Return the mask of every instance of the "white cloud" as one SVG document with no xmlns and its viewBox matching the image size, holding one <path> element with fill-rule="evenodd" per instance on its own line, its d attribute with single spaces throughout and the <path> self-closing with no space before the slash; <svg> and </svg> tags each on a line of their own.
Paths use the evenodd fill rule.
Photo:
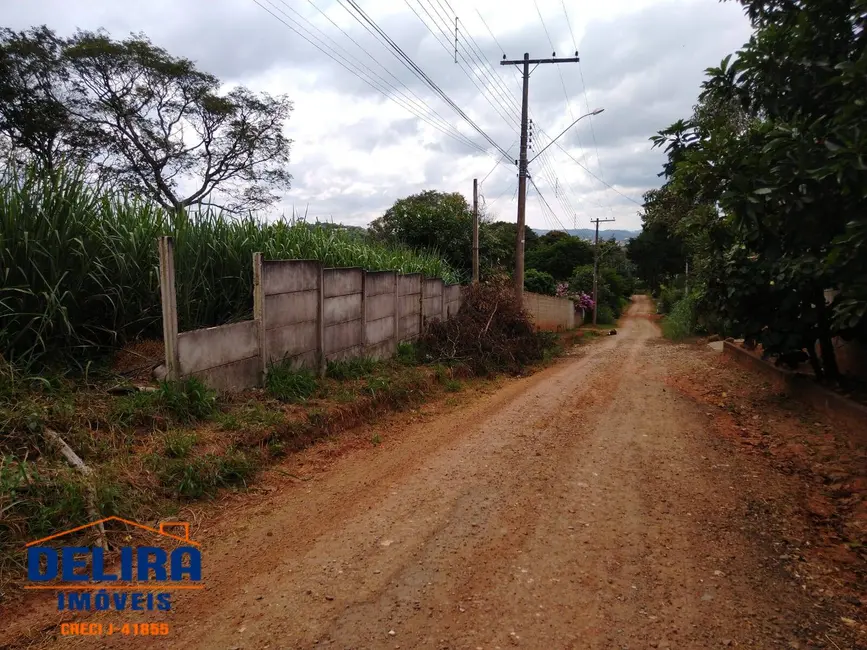
<svg viewBox="0 0 867 650">
<path fill-rule="evenodd" d="M 428 188 L 462 192 L 470 198 L 473 178 L 490 174 L 481 191 L 500 219 L 515 220 L 515 167 L 505 162 L 491 173 L 495 160 L 449 138 L 369 87 L 288 29 L 251 0 L 120 1 L 116 0 L 3 0 L 5 25 L 18 30 L 42 23 L 62 33 L 103 27 L 116 37 L 140 31 L 174 54 L 188 56 L 229 83 L 240 83 L 258 91 L 289 95 L 296 106 L 286 130 L 294 142 L 291 165 L 294 182 L 279 208 L 361 225 L 376 217 L 397 198 Z M 605 113 L 581 123 L 561 141 L 572 155 L 622 193 L 639 200 L 645 190 L 659 185 L 660 154 L 649 149 L 648 136 L 691 111 L 704 71 L 749 38 L 749 26 L 736 3 L 711 3 L 695 0 L 614 0 L 587 4 L 565 3 L 582 61 L 580 70 L 573 64 L 541 66 L 531 76 L 531 109 L 536 124 L 552 137 L 589 107 L 604 106 Z M 470 34 L 499 77 L 492 100 L 507 119 L 501 118 L 452 58 L 454 18 L 439 0 L 367 0 L 360 5 L 480 127 L 505 149 L 517 141 L 517 108 L 520 90 L 515 70 L 499 65 L 501 52 L 477 14 L 477 8 L 510 58 L 550 55 L 552 49 L 534 6 L 518 0 L 477 0 L 473 3 L 450 3 L 458 11 L 461 34 Z M 588 226 L 590 218 L 616 216 L 620 228 L 638 228 L 637 207 L 590 176 L 556 147 L 549 148 L 548 171 L 535 162 L 530 172 L 557 216 L 546 216 L 531 187 L 528 203 L 528 222 L 535 227 Z M 488 144 L 332 0 L 260 0 L 288 22 L 304 16 L 336 43 L 411 97 L 414 92 L 480 147 Z M 560 0 L 538 1 L 548 31 L 559 56 L 571 56 L 574 46 Z M 409 4 L 430 24 L 423 8 L 440 19 L 449 39 L 434 29 L 442 44 L 420 23 Z M 314 8 L 314 4 L 373 55 L 375 63 Z M 379 67 L 381 63 L 406 89 Z"/>
</svg>

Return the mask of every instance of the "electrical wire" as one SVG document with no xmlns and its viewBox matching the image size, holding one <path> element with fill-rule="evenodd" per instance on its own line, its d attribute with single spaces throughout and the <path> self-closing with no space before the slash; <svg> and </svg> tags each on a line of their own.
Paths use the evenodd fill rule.
<svg viewBox="0 0 867 650">
<path fill-rule="evenodd" d="M 327 44 L 323 42 L 274 4 L 266 0 L 271 8 L 281 13 L 283 18 L 257 0 L 252 0 L 259 6 L 284 25 L 308 43 L 342 67 L 381 94 L 436 129 L 459 142 L 484 154 L 488 153 L 485 149 L 462 134 L 453 127 L 449 130 L 422 112 L 419 108 L 409 101 L 399 99 L 391 95 L 379 85 L 363 74 L 350 58 L 330 52 Z M 388 82 L 382 81 L 384 86 Z M 446 122 L 446 126 L 452 126 Z"/>
<path fill-rule="evenodd" d="M 338 0 L 342 7 L 357 21 L 361 24 L 367 23 L 377 32 L 393 51 L 397 53 L 403 61 L 405 66 L 418 76 L 458 113 L 467 123 L 508 160 L 510 159 L 506 151 L 499 145 L 477 124 L 447 95 L 394 41 L 354 0 Z M 351 6 L 354 12 L 347 8 L 347 4 Z"/>
<path fill-rule="evenodd" d="M 470 72 L 473 68 L 466 68 L 462 65 L 459 66 L 467 77 L 485 99 L 510 128 L 514 128 L 514 122 L 501 109 L 485 92 L 485 83 L 477 73 L 476 75 L 482 82 L 482 88 L 471 75 Z M 440 40 L 428 24 L 416 10 L 409 0 L 404 0 L 407 5 L 434 38 L 447 53 L 451 54 L 452 50 Z M 444 31 L 441 25 L 431 14 L 420 0 L 417 0 L 420 7 L 448 42 L 450 35 Z M 470 65 L 462 52 L 454 50 L 460 58 L 468 67 Z M 431 8 L 435 10 L 431 3 Z"/>
</svg>

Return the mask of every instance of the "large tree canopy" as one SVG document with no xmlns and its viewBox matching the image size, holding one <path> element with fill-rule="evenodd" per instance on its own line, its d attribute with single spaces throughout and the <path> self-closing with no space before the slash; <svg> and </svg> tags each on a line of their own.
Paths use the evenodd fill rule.
<svg viewBox="0 0 867 650">
<path fill-rule="evenodd" d="M 289 187 L 291 177 L 286 168 L 291 142 L 283 134 L 283 126 L 293 106 L 286 98 L 254 93 L 243 86 L 224 92 L 218 78 L 197 69 L 193 61 L 173 56 L 140 34 L 118 42 L 103 32 L 79 32 L 65 40 L 44 27 L 22 32 L 0 31 L 0 129 L 13 153 L 27 155 L 49 169 L 62 160 L 86 165 L 87 170 L 137 193 L 146 194 L 170 210 L 213 204 L 231 210 L 251 209 L 271 204 L 278 198 L 275 192 Z"/>
<path fill-rule="evenodd" d="M 654 145 L 665 149 L 668 159 L 663 171 L 665 186 L 645 204 L 645 230 L 681 238 L 701 280 L 699 303 L 734 332 L 757 340 L 772 354 L 807 347 L 817 374 L 837 375 L 830 337 L 836 335 L 864 337 L 867 326 L 867 178 L 864 89 L 867 67 L 864 2 L 860 0 L 837 0 L 830 2 L 740 0 L 755 30 L 746 46 L 710 70 L 691 119 L 676 122 L 653 138 Z M 814 341 L 821 341 L 822 363 L 814 353 Z M 826 290 L 835 290 L 833 300 L 826 300 Z"/>
</svg>

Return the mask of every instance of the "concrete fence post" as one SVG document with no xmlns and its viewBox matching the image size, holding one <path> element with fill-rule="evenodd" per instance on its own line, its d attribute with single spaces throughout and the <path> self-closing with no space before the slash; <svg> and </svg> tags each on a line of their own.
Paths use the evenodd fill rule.
<svg viewBox="0 0 867 650">
<path fill-rule="evenodd" d="M 327 367 L 325 349 L 325 313 L 324 309 L 325 301 L 324 278 L 324 266 L 319 262 L 318 267 L 317 296 L 317 320 L 316 349 L 318 373 L 321 378 L 325 376 Z"/>
<path fill-rule="evenodd" d="M 400 298 L 399 294 L 400 280 L 400 275 L 396 270 L 394 273 L 394 326 L 393 330 L 394 340 L 394 353 L 398 350 L 400 343 Z"/>
<path fill-rule="evenodd" d="M 166 371 L 166 379 L 173 381 L 179 379 L 178 330 L 178 322 L 173 238 L 169 236 L 163 236 L 158 239 L 160 274 L 160 284 Z"/>
<path fill-rule="evenodd" d="M 446 295 L 446 285 L 444 279 L 441 284 L 440 305 L 440 320 L 444 323 L 446 320 L 446 303 L 445 299 Z"/>
<path fill-rule="evenodd" d="M 362 357 L 366 355 L 368 345 L 367 326 L 367 291 L 368 287 L 367 282 L 367 271 L 362 268 L 361 275 L 361 305 L 360 309 L 361 335 L 360 339 L 361 343 L 361 355 Z"/>
<path fill-rule="evenodd" d="M 419 312 L 419 321 L 418 338 L 421 338 L 423 332 L 425 320 L 424 319 L 424 306 L 426 294 L 426 276 L 422 273 L 420 277 L 420 289 Z"/>
<path fill-rule="evenodd" d="M 267 346 L 265 314 L 265 305 L 263 256 L 261 252 L 253 253 L 253 301 L 254 319 L 256 323 L 259 357 L 259 385 L 264 385 L 266 379 L 269 357 Z"/>
</svg>

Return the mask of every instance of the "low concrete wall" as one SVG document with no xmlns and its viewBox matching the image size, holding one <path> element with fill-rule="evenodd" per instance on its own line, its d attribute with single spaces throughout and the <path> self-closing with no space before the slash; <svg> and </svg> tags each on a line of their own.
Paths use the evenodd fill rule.
<svg viewBox="0 0 867 650">
<path fill-rule="evenodd" d="M 259 351 L 256 321 L 251 320 L 227 325 L 184 332 L 178 335 L 179 373 L 181 377 L 197 376 L 206 384 L 218 390 L 237 390 L 256 385 L 258 381 Z"/>
<path fill-rule="evenodd" d="M 555 331 L 575 328 L 576 324 L 574 303 L 570 300 L 537 294 L 524 291 L 523 296 L 524 308 L 529 312 L 533 319 L 535 325 L 538 329 Z"/>
<path fill-rule="evenodd" d="M 750 351 L 727 341 L 723 345 L 723 354 L 742 367 L 760 374 L 769 380 L 774 390 L 806 404 L 856 433 L 862 442 L 867 442 L 867 407 L 817 384 L 811 376 L 779 368 Z"/>
<path fill-rule="evenodd" d="M 425 322 L 454 316 L 460 307 L 462 294 L 460 285 L 445 285 L 439 278 L 425 278 L 420 274 L 401 275 L 395 272 L 367 272 L 359 268 L 323 268 L 319 262 L 306 260 L 263 260 L 259 253 L 254 258 L 254 320 L 177 334 L 170 326 L 164 335 L 176 342 L 176 346 L 166 345 L 166 349 L 177 349 L 177 377 L 198 376 L 210 386 L 220 390 L 239 390 L 261 385 L 271 364 L 285 362 L 324 371 L 327 361 L 363 356 L 386 358 L 395 354 L 399 343 L 417 338 Z M 165 282 L 167 291 L 174 293 L 173 283 Z"/>
</svg>

